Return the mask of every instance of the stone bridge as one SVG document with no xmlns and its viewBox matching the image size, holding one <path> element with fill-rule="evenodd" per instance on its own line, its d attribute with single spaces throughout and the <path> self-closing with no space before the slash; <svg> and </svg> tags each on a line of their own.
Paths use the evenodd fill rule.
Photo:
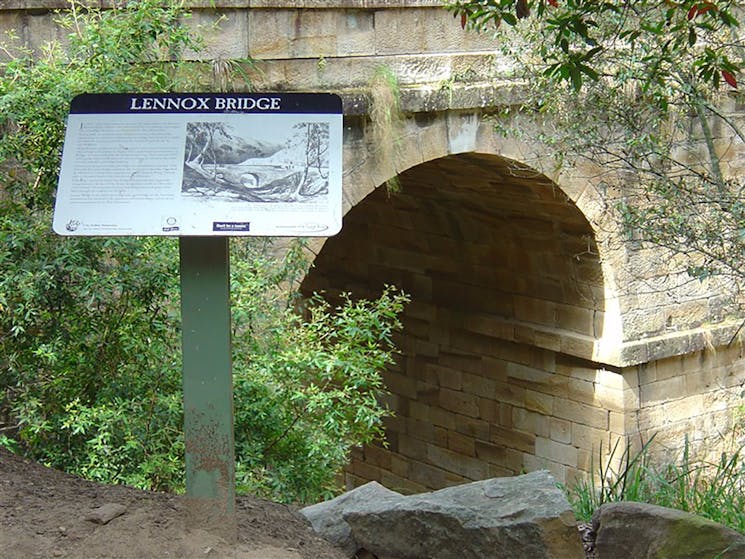
<svg viewBox="0 0 745 559">
<path fill-rule="evenodd" d="M 344 223 L 341 233 L 315 246 L 315 267 L 304 281 L 304 289 L 374 295 L 386 284 L 394 284 L 412 295 L 400 337 L 401 359 L 386 375 L 394 417 L 387 422 L 388 446 L 359 449 L 347 471 L 350 485 L 374 479 L 396 490 L 415 491 L 546 467 L 564 482 L 591 468 L 616 442 L 638 444 L 657 433 L 657 451 L 675 458 L 688 438 L 694 452 L 715 455 L 730 443 L 745 384 L 745 364 L 741 342 L 732 340 L 741 322 L 728 315 L 728 294 L 712 283 L 691 283 L 668 256 L 627 241 L 599 181 L 600 171 L 580 164 L 557 167 L 536 141 L 540 126 L 527 124 L 520 141 L 494 132 L 500 109 L 520 103 L 520 84 L 509 78 L 509 63 L 498 54 L 493 38 L 467 32 L 436 0 L 195 0 L 193 23 L 208 29 L 208 51 L 194 57 L 213 66 L 252 58 L 252 87 L 264 90 L 337 92 L 344 99 Z M 54 0 L 0 0 L 0 27 L 15 28 L 32 47 L 61 33 L 51 25 L 49 9 L 66 5 Z M 400 94 L 402 120 L 382 124 L 372 109 L 385 103 L 385 95 Z M 723 156 L 727 173 L 745 171 L 745 151 L 738 145 Z M 396 176 L 401 186 L 395 193 L 385 185 Z M 381 77 L 396 77 L 393 89 Z"/>
</svg>

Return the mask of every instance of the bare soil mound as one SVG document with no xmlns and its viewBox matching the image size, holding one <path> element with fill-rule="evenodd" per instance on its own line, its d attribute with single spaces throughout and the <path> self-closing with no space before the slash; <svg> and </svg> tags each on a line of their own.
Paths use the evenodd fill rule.
<svg viewBox="0 0 745 559">
<path fill-rule="evenodd" d="M 183 498 L 176 495 L 147 492 L 127 487 L 101 485 L 47 468 L 0 449 L 0 557 L 7 559 L 51 558 L 60 557 L 79 559 L 218 558 L 227 557 L 239 559 L 344 559 L 341 551 L 315 535 L 307 523 L 292 507 L 249 497 L 240 497 L 237 502 L 238 544 L 229 544 L 212 534 L 185 528 Z M 125 513 L 104 524 L 86 519 L 95 510 L 107 504 L 123 505 Z"/>
</svg>

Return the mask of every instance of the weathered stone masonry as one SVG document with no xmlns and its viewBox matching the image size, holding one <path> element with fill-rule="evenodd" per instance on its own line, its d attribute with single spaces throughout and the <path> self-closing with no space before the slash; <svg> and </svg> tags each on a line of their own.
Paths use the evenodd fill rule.
<svg viewBox="0 0 745 559">
<path fill-rule="evenodd" d="M 207 52 L 192 56 L 203 61 L 255 58 L 254 87 L 266 90 L 334 91 L 342 95 L 345 106 L 344 187 L 345 220 L 341 234 L 317 245 L 316 267 L 305 281 L 304 289 L 371 295 L 388 282 L 405 289 L 413 299 L 405 314 L 399 363 L 385 374 L 395 415 L 387 424 L 389 447 L 370 446 L 357 452 L 347 474 L 350 485 L 374 479 L 394 489 L 412 491 L 547 467 L 562 481 L 569 481 L 620 439 L 638 444 L 656 432 L 660 451 L 678 454 L 687 435 L 695 452 L 714 453 L 725 448 L 745 384 L 745 361 L 740 343 L 729 343 L 739 323 L 726 315 L 727 295 L 712 284 L 687 285 L 665 256 L 629 245 L 613 220 L 602 191 L 594 182 L 599 170 L 580 165 L 556 169 L 526 128 L 524 141 L 506 140 L 493 132 L 493 109 L 519 101 L 519 85 L 510 80 L 506 62 L 494 53 L 493 38 L 468 33 L 434 0 L 303 0 L 195 0 L 192 25 L 220 25 L 209 35 Z M 369 132 L 368 91 L 371 78 L 382 65 L 398 77 L 406 120 L 393 161 L 382 161 Z M 0 30 L 15 28 L 27 45 L 38 47 L 46 40 L 65 36 L 51 22 L 50 9 L 66 7 L 62 0 L 0 0 Z M 745 149 L 735 138 L 719 137 L 725 171 L 733 175 L 745 173 Z M 389 195 L 382 184 L 400 173 L 402 192 Z M 730 113 L 742 120 L 743 108 L 734 102 Z"/>
</svg>

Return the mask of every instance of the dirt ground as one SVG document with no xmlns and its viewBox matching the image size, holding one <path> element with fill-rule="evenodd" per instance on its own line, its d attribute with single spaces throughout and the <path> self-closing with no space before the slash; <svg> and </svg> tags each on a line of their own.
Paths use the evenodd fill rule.
<svg viewBox="0 0 745 559">
<path fill-rule="evenodd" d="M 197 530 L 187 530 L 185 526 L 185 510 L 183 498 L 173 495 L 146 492 L 126 487 L 100 485 L 41 466 L 0 449 L 0 557 L 7 559 L 55 558 L 94 559 L 205 558 L 268 559 L 343 559 L 341 551 L 316 536 L 305 521 L 291 507 L 249 497 L 239 497 L 236 507 L 238 520 L 238 543 L 230 545 L 214 535 Z M 85 518 L 98 508 L 110 504 L 123 505 L 127 511 L 105 524 L 100 524 Z"/>
</svg>

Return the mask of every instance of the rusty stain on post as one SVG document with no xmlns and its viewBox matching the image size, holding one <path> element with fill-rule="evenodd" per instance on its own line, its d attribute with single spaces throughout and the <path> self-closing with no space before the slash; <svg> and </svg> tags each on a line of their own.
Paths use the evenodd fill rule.
<svg viewBox="0 0 745 559">
<path fill-rule="evenodd" d="M 184 408 L 184 426 L 186 470 L 187 527 L 208 530 L 232 542 L 237 539 L 235 507 L 235 457 L 234 450 L 232 372 L 229 290 L 229 240 L 225 237 L 182 237 L 180 241 Z"/>
</svg>

